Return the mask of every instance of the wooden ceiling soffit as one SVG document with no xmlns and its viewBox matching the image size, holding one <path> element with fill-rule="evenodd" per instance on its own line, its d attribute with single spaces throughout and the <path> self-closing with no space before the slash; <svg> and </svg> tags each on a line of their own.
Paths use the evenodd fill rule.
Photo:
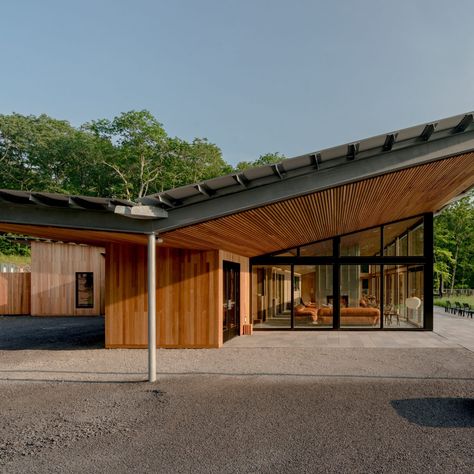
<svg viewBox="0 0 474 474">
<path fill-rule="evenodd" d="M 449 201 L 474 185 L 474 153 L 468 153 L 341 186 L 294 198 L 161 234 L 164 246 L 198 249 L 221 249 L 251 257 L 312 242 L 429 212 L 436 212 Z"/>
</svg>

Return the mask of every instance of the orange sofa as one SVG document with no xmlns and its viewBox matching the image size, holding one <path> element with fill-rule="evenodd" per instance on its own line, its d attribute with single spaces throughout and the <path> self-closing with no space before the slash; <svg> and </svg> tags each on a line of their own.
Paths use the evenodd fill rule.
<svg viewBox="0 0 474 474">
<path fill-rule="evenodd" d="M 366 307 L 350 307 L 348 308 L 341 308 L 341 326 L 351 325 L 358 326 L 375 326 L 379 324 L 380 316 L 380 310 L 376 308 Z M 332 308 L 325 307 L 318 310 L 318 322 L 321 324 L 331 324 L 332 320 L 333 312 Z"/>
<path fill-rule="evenodd" d="M 302 320 L 310 322 L 316 322 L 318 319 L 318 308 L 311 306 L 307 306 L 303 304 L 295 305 L 294 311 L 294 315 L 296 320 Z"/>
</svg>

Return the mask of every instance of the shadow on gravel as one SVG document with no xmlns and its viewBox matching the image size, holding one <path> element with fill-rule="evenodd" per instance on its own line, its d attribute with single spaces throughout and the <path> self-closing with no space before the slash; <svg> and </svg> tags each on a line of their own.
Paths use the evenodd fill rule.
<svg viewBox="0 0 474 474">
<path fill-rule="evenodd" d="M 470 428 L 474 427 L 474 399 L 466 398 L 419 398 L 413 399 L 394 400 L 390 402 L 392 406 L 400 416 L 406 419 L 410 422 L 420 426 L 440 428 Z"/>
<path fill-rule="evenodd" d="M 105 337 L 104 317 L 42 317 L 20 316 L 9 316 L 0 318 L 0 350 L 63 350 L 86 349 L 103 349 Z"/>
</svg>

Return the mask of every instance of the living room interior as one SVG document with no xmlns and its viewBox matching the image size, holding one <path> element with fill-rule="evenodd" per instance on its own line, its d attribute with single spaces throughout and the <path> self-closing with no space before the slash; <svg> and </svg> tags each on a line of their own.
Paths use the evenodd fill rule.
<svg viewBox="0 0 474 474">
<path fill-rule="evenodd" d="M 334 313 L 338 310 L 340 319 L 339 328 L 352 329 L 423 329 L 424 260 L 424 216 L 417 216 L 409 219 L 380 226 L 351 234 L 282 251 L 260 258 L 257 264 L 252 264 L 252 313 L 254 329 L 334 329 Z M 339 286 L 339 307 L 334 306 L 335 285 Z M 263 258 L 266 264 L 260 264 Z"/>
</svg>

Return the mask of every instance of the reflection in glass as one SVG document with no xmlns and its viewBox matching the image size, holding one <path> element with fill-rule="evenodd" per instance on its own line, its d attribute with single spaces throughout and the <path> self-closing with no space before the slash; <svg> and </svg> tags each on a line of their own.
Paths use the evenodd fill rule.
<svg viewBox="0 0 474 474">
<path fill-rule="evenodd" d="M 287 265 L 261 265 L 253 267 L 252 274 L 252 313 L 254 328 L 287 328 L 291 327 L 291 266 Z"/>
<path fill-rule="evenodd" d="M 340 295 L 341 299 L 340 304 L 341 309 L 340 318 L 340 323 L 341 327 L 348 327 L 367 328 L 380 327 L 380 265 L 374 265 L 367 266 L 359 265 L 341 265 L 340 278 Z"/>
<path fill-rule="evenodd" d="M 340 244 L 340 256 L 374 256 L 380 252 L 380 243 L 381 237 L 380 232 L 380 228 L 375 228 L 341 237 Z"/>
<path fill-rule="evenodd" d="M 305 327 L 309 328 L 328 327 L 332 327 L 332 310 L 330 302 L 333 292 L 333 269 L 332 265 L 296 265 L 294 268 L 294 277 L 295 281 L 294 288 L 294 317 L 295 327 Z M 323 308 L 331 308 L 324 317 L 320 313 Z"/>
<path fill-rule="evenodd" d="M 423 256 L 423 225 L 421 224 L 416 227 L 415 229 L 411 230 L 408 234 L 409 241 L 408 242 L 409 255 L 414 256 Z"/>
<path fill-rule="evenodd" d="M 297 256 L 297 248 L 293 248 L 293 249 L 286 250 L 276 254 L 273 255 L 275 256 L 288 257 L 292 257 Z"/>
<path fill-rule="evenodd" d="M 389 328 L 418 328 L 423 327 L 423 275 L 424 271 L 422 266 L 416 266 L 398 265 L 384 269 L 384 327 Z"/>
<path fill-rule="evenodd" d="M 333 243 L 332 239 L 320 242 L 319 242 L 301 247 L 300 250 L 300 255 L 303 256 L 333 256 Z"/>
<path fill-rule="evenodd" d="M 423 218 L 418 217 L 390 224 L 384 226 L 384 255 L 389 256 L 423 256 Z"/>
</svg>

